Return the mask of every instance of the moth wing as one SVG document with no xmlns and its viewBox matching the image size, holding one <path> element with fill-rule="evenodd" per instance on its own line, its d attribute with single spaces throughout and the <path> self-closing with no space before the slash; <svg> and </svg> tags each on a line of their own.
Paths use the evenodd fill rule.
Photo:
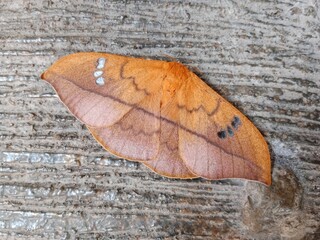
<svg viewBox="0 0 320 240">
<path fill-rule="evenodd" d="M 43 73 L 41 77 L 53 86 L 62 101 L 73 114 L 81 121 L 87 125 L 93 127 L 104 127 L 112 125 L 124 116 L 128 112 L 142 101 L 149 95 L 159 92 L 161 85 L 161 80 L 166 69 L 166 62 L 140 59 L 127 57 L 104 53 L 96 53 L 84 52 L 69 55 L 61 58 L 52 65 L 48 70 Z M 97 84 L 98 79 L 104 81 L 103 85 Z M 98 61 L 104 60 L 104 64 Z"/>
<path fill-rule="evenodd" d="M 202 81 L 194 74 L 190 72 L 190 77 L 178 92 L 178 101 L 180 128 L 179 129 L 179 148 L 180 154 L 186 165 L 194 174 L 207 179 L 244 178 L 259 181 L 269 185 L 271 182 L 271 167 L 269 151 L 267 144 L 262 136 L 255 126 L 238 110 Z"/>
<path fill-rule="evenodd" d="M 55 89 L 62 101 L 77 118 L 88 126 L 94 137 L 110 151 L 116 155 L 129 159 L 147 160 L 155 157 L 159 151 L 160 106 L 161 94 L 160 96 L 161 81 L 166 70 L 167 62 L 131 58 L 109 54 L 95 53 L 77 53 L 62 58 L 52 65 L 41 77 L 50 83 Z M 103 84 L 98 81 L 99 77 Z"/>
</svg>

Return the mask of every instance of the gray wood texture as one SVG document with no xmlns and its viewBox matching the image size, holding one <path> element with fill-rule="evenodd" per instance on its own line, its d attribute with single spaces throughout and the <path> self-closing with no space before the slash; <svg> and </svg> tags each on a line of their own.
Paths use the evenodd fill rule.
<svg viewBox="0 0 320 240">
<path fill-rule="evenodd" d="M 88 0 L 75 1 L 39 0 L 30 1 L 26 0 L 10 1 L 0 0 L 0 239 L 19 239 L 224 239 L 320 239 L 320 43 L 320 4 L 318 0 L 284 1 L 212 1 L 208 0 L 178 1 L 173 0 L 157 1 L 128 0 L 124 1 Z M 204 180 L 175 180 L 164 178 L 151 172 L 145 166 L 116 158 L 105 151 L 95 141 L 84 126 L 71 115 L 57 98 L 52 88 L 40 79 L 41 73 L 60 57 L 77 51 L 98 51 L 168 60 L 168 55 L 190 67 L 204 80 L 251 119 L 264 135 L 270 147 L 273 166 L 273 183 L 271 187 L 243 180 L 208 181 Z"/>
</svg>

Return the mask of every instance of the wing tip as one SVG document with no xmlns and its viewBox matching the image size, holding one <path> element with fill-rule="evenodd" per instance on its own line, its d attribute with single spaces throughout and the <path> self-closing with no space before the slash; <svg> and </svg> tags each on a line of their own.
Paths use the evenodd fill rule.
<svg viewBox="0 0 320 240">
<path fill-rule="evenodd" d="M 49 80 L 48 74 L 48 70 L 47 70 L 43 72 L 40 76 L 41 79 L 48 82 Z"/>
<path fill-rule="evenodd" d="M 271 174 L 268 174 L 267 178 L 263 181 L 260 181 L 263 183 L 268 186 L 270 186 L 272 183 Z"/>
</svg>

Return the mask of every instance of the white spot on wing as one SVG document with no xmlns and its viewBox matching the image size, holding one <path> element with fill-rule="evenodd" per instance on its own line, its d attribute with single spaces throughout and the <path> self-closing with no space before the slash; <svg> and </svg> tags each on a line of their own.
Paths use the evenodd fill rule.
<svg viewBox="0 0 320 240">
<path fill-rule="evenodd" d="M 104 68 L 106 60 L 105 58 L 99 58 L 97 61 L 97 65 L 96 70 L 93 74 L 96 79 L 96 84 L 100 86 L 103 86 L 105 83 L 105 79 L 102 77 L 103 73 L 102 69 Z M 102 70 L 99 70 L 100 69 Z"/>
<path fill-rule="evenodd" d="M 105 79 L 102 77 L 100 77 L 96 79 L 96 84 L 100 86 L 103 86 L 105 83 Z"/>
<path fill-rule="evenodd" d="M 95 71 L 94 73 L 94 77 L 97 77 L 95 78 L 100 77 L 103 73 L 103 71 Z"/>
<path fill-rule="evenodd" d="M 97 69 L 101 69 L 104 68 L 104 67 L 106 60 L 105 58 L 99 58 L 98 61 Z"/>
</svg>

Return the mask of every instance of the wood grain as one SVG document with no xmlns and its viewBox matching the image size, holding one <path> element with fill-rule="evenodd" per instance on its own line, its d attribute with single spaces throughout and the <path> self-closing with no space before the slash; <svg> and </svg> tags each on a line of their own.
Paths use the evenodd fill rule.
<svg viewBox="0 0 320 240">
<path fill-rule="evenodd" d="M 0 1 L 0 204 L 0 236 L 20 239 L 39 238 L 164 239 L 296 239 L 318 239 L 320 232 L 320 80 L 320 37 L 319 30 L 320 8 L 318 2 L 313 0 L 291 1 L 151 1 L 44 1 Z M 40 74 L 58 58 L 79 51 L 91 51 L 110 52 L 118 54 L 163 59 L 168 55 L 187 65 L 216 90 L 249 117 L 264 135 L 270 147 L 273 164 L 273 183 L 270 188 L 254 183 L 243 181 L 170 180 L 157 176 L 141 165 L 116 159 L 103 150 L 92 138 L 87 130 L 69 114 L 58 100 L 49 86 L 40 80 Z"/>
</svg>

